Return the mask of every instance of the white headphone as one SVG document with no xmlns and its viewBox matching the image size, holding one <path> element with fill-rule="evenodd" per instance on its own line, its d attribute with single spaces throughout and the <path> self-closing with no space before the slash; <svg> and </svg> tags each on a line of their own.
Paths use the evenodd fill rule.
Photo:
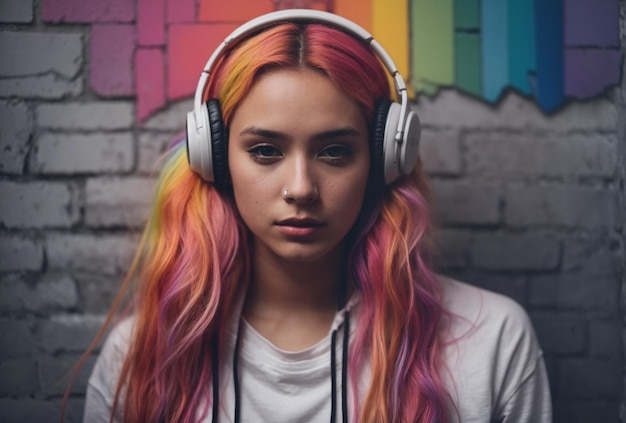
<svg viewBox="0 0 626 423">
<path fill-rule="evenodd" d="M 375 122 L 371 143 L 380 150 L 385 184 L 390 184 L 400 176 L 412 172 L 417 162 L 420 133 L 420 123 L 418 117 L 409 105 L 406 83 L 389 55 L 367 31 L 353 22 L 332 13 L 306 9 L 288 9 L 263 15 L 244 24 L 231 33 L 212 54 L 202 72 L 194 96 L 193 110 L 187 114 L 187 154 L 191 169 L 202 177 L 205 181 L 214 182 L 217 187 L 224 186 L 228 180 L 227 131 L 222 118 L 219 100 L 211 99 L 205 103 L 202 102 L 208 79 L 219 57 L 226 51 L 236 45 L 247 36 L 263 28 L 283 22 L 308 22 L 323 23 L 344 31 L 365 42 L 384 65 L 393 78 L 396 91 L 401 102 L 381 101 L 374 116 Z"/>
</svg>

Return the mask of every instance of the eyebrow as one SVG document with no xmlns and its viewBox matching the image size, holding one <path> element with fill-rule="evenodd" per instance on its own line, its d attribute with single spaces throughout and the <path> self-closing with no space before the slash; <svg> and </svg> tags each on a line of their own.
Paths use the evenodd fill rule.
<svg viewBox="0 0 626 423">
<path fill-rule="evenodd" d="M 351 137 L 356 137 L 360 135 L 359 131 L 352 127 L 349 126 L 343 127 L 321 132 L 314 135 L 312 140 L 327 140 L 336 138 Z M 290 138 L 287 134 L 281 132 L 254 126 L 250 126 L 241 131 L 239 135 L 252 135 L 275 140 L 282 140 Z"/>
</svg>

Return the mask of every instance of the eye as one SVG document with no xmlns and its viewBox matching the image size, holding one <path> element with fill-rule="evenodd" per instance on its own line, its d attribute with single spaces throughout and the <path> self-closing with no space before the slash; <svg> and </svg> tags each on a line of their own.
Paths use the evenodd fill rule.
<svg viewBox="0 0 626 423">
<path fill-rule="evenodd" d="M 350 160 L 353 155 L 353 150 L 350 146 L 342 144 L 334 144 L 325 147 L 319 154 L 321 158 L 334 165 L 340 165 L 345 163 Z"/>
<path fill-rule="evenodd" d="M 246 151 L 251 155 L 252 159 L 262 164 L 268 164 L 272 163 L 280 158 L 282 154 L 279 149 L 274 146 L 270 144 L 257 144 Z"/>
</svg>

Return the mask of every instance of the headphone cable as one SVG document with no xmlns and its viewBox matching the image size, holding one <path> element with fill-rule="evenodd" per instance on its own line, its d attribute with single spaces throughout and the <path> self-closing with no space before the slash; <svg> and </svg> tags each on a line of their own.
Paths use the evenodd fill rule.
<svg viewBox="0 0 626 423">
<path fill-rule="evenodd" d="M 347 398 L 347 366 L 349 339 L 350 323 L 350 316 L 348 311 L 344 312 L 344 326 L 342 356 L 341 387 L 342 417 L 342 423 L 348 423 Z M 240 391 L 239 368 L 239 351 L 241 340 L 241 333 L 242 319 L 240 319 L 238 327 L 233 356 L 233 368 L 234 400 L 235 404 L 234 415 L 234 423 L 240 423 Z M 219 375 L 218 352 L 218 343 L 214 342 L 212 354 L 212 369 L 213 373 L 212 382 L 213 397 L 212 414 L 212 423 L 218 423 L 219 399 Z M 336 386 L 337 379 L 336 370 L 336 341 L 337 329 L 334 329 L 331 335 L 331 409 L 330 423 L 335 423 L 337 397 Z"/>
</svg>

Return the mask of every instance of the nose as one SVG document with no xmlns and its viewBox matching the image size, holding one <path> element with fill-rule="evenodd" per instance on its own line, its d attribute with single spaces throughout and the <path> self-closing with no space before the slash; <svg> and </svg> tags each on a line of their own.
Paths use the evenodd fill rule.
<svg viewBox="0 0 626 423">
<path fill-rule="evenodd" d="M 293 159 L 290 169 L 286 178 L 285 188 L 283 191 L 283 196 L 286 202 L 294 202 L 302 204 L 315 202 L 319 197 L 318 183 L 312 166 L 305 157 L 298 157 Z"/>
</svg>

